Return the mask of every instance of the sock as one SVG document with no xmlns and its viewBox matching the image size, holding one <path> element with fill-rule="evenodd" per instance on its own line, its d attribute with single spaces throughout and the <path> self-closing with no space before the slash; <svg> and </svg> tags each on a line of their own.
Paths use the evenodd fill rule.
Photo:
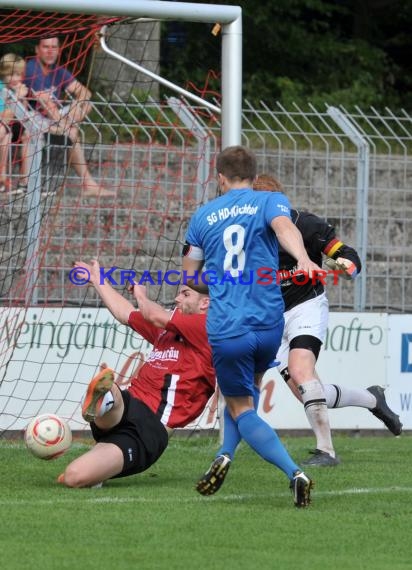
<svg viewBox="0 0 412 570">
<path fill-rule="evenodd" d="M 97 412 L 97 417 L 101 417 L 113 408 L 114 404 L 114 398 L 112 392 L 109 390 L 102 398 L 98 413 Z"/>
<path fill-rule="evenodd" d="M 327 407 L 323 387 L 319 380 L 314 379 L 299 385 L 298 388 L 301 395 L 305 410 L 306 415 L 316 437 L 317 443 L 316 448 L 326 452 L 335 458 L 335 453 L 332 440 Z"/>
<path fill-rule="evenodd" d="M 220 455 L 228 455 L 232 461 L 236 450 L 236 449 L 241 440 L 241 436 L 239 432 L 237 424 L 230 414 L 225 406 L 224 413 L 224 417 L 223 440 L 222 444 L 216 455 L 216 457 Z M 257 411 L 259 403 L 260 393 L 260 389 L 256 386 L 254 386 L 254 392 L 253 401 L 255 410 Z"/>
<path fill-rule="evenodd" d="M 280 440 L 276 432 L 263 420 L 258 416 L 255 410 L 248 410 L 238 416 L 236 422 L 241 436 L 254 450 L 257 454 L 270 463 L 276 466 L 280 469 L 287 475 L 289 479 L 293 478 L 294 473 L 300 469 L 291 458 Z"/>
<path fill-rule="evenodd" d="M 232 460 L 237 447 L 241 440 L 241 436 L 238 429 L 237 423 L 233 419 L 228 410 L 225 406 L 224 413 L 224 419 L 223 440 L 222 444 L 216 455 L 216 457 L 223 454 L 228 455 Z"/>
<path fill-rule="evenodd" d="M 376 407 L 376 397 L 366 389 L 357 389 L 349 388 L 332 384 L 323 384 L 327 406 L 329 408 L 340 408 L 352 406 L 361 407 L 372 409 Z"/>
</svg>

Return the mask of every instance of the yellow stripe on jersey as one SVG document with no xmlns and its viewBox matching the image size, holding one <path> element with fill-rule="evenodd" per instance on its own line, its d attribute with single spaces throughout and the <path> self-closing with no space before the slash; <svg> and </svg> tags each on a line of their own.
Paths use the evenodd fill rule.
<svg viewBox="0 0 412 570">
<path fill-rule="evenodd" d="M 331 257 L 345 244 L 339 240 L 335 238 L 329 242 L 326 246 L 323 251 L 326 256 Z"/>
</svg>

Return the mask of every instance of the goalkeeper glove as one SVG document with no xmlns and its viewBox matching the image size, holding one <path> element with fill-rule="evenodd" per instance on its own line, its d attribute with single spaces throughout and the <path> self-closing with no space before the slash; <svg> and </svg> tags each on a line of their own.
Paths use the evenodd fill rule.
<svg viewBox="0 0 412 570">
<path fill-rule="evenodd" d="M 350 280 L 355 278 L 357 274 L 357 269 L 355 264 L 351 261 L 344 258 L 340 257 L 335 260 L 331 258 L 327 258 L 325 261 L 325 265 L 330 269 L 334 271 L 341 271 L 340 275 L 346 280 Z"/>
</svg>

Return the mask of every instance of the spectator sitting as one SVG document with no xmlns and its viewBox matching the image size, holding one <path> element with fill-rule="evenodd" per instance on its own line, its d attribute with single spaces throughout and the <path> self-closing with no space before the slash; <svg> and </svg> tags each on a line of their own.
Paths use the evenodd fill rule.
<svg viewBox="0 0 412 570">
<path fill-rule="evenodd" d="M 92 176 L 87 166 L 83 150 L 79 140 L 79 130 L 76 124 L 81 122 L 91 109 L 90 100 L 91 92 L 81 83 L 64 67 L 57 64 L 60 53 L 60 46 L 58 37 L 53 37 L 39 40 L 35 48 L 36 56 L 27 60 L 25 83 L 30 90 L 30 94 L 36 101 L 36 109 L 55 122 L 57 130 L 49 131 L 53 134 L 63 135 L 68 137 L 72 144 L 70 154 L 70 162 L 81 180 L 83 196 L 114 196 L 114 192 L 104 188 L 97 183 Z M 73 102 L 69 105 L 62 107 L 61 100 L 63 90 L 67 91 L 73 98 Z"/>
<path fill-rule="evenodd" d="M 25 173 L 29 171 L 29 164 L 27 160 L 28 143 L 29 141 L 23 126 L 19 121 L 31 120 L 30 116 L 27 112 L 28 106 L 25 98 L 27 93 L 27 88 L 23 83 L 25 64 L 24 60 L 20 57 L 14 54 L 6 54 L 0 60 L 0 192 L 11 191 L 11 185 L 10 181 L 6 179 L 7 163 L 10 142 L 16 142 L 21 141 L 23 145 L 22 158 L 22 171 Z M 19 183 L 19 187 L 16 192 L 21 193 L 23 187 L 27 188 L 27 177 L 25 174 Z M 17 109 L 18 105 L 20 108 L 20 113 Z"/>
</svg>

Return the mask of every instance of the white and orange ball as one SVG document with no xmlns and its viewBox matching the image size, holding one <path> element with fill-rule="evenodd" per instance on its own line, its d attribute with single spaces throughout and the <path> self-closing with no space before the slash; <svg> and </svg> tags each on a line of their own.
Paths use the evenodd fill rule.
<svg viewBox="0 0 412 570">
<path fill-rule="evenodd" d="M 26 428 L 24 437 L 26 446 L 33 455 L 41 459 L 49 460 L 54 459 L 64 454 L 70 448 L 72 441 L 72 434 L 69 426 L 67 422 L 55 414 L 42 414 L 33 419 Z"/>
</svg>

